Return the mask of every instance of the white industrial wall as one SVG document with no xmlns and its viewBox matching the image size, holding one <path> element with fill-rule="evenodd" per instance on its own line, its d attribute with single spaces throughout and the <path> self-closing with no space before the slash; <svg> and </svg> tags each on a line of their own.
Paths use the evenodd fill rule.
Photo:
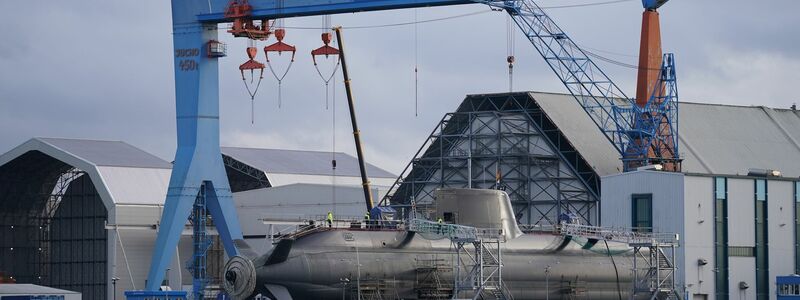
<svg viewBox="0 0 800 300">
<path fill-rule="evenodd" d="M 768 195 L 768 246 L 770 289 L 771 298 L 775 298 L 776 292 L 776 276 L 782 276 L 794 274 L 794 244 L 795 240 L 794 235 L 794 182 L 787 181 L 767 180 L 768 185 L 767 189 Z"/>
<path fill-rule="evenodd" d="M 270 183 L 274 187 L 282 186 L 300 183 L 330 185 L 334 183 L 333 176 L 319 175 L 293 174 L 266 173 Z M 360 186 L 362 182 L 360 177 L 356 176 L 336 176 L 335 184 L 340 185 L 356 185 Z M 396 179 L 397 178 L 387 178 L 371 177 L 369 179 L 371 184 L 376 186 L 389 187 L 393 185 Z"/>
<path fill-rule="evenodd" d="M 687 292 L 692 298 L 696 295 L 707 295 L 707 299 L 715 299 L 714 232 L 714 218 L 713 177 L 684 176 L 684 216 L 685 220 L 681 245 L 683 248 L 685 260 L 679 266 L 685 277 L 685 285 Z M 706 260 L 708 264 L 702 266 L 697 262 L 702 259 Z"/>
<path fill-rule="evenodd" d="M 675 232 L 681 235 L 681 247 L 678 253 L 678 265 L 681 269 L 675 283 L 680 288 L 684 285 L 689 296 L 708 295 L 708 299 L 713 299 L 715 295 L 714 268 L 714 177 L 697 176 L 647 171 L 639 171 L 608 176 L 602 178 L 601 221 L 603 226 L 631 227 L 631 195 L 653 193 L 653 220 L 654 230 L 664 232 Z M 794 181 L 768 179 L 768 242 L 770 299 L 775 299 L 775 276 L 794 274 Z M 734 247 L 755 247 L 755 241 L 755 182 L 755 178 L 727 178 L 728 194 L 728 245 Z M 754 299 L 756 294 L 755 257 L 729 257 L 729 292 L 732 299 Z M 750 288 L 743 290 L 739 289 L 740 282 L 745 282 Z M 703 267 L 698 264 L 699 259 L 706 259 L 709 263 Z"/>
<path fill-rule="evenodd" d="M 124 298 L 124 290 L 144 289 L 157 234 L 150 226 L 157 224 L 160 220 L 163 207 L 156 205 L 116 205 L 116 224 L 109 224 L 109 233 L 113 238 L 109 240 L 109 248 L 115 253 L 115 260 L 110 260 L 111 265 L 111 276 L 120 278 L 116 285 L 116 292 L 119 299 Z M 180 255 L 174 253 L 170 267 L 169 282 L 172 289 L 177 290 L 183 285 L 191 285 L 191 273 L 184 267 L 192 252 L 192 243 L 191 236 L 183 235 L 179 243 Z"/>
<path fill-rule="evenodd" d="M 728 228 L 728 245 L 734 247 L 755 247 L 755 216 L 754 179 L 727 178 Z M 756 292 L 755 257 L 729 257 L 729 295 L 737 300 L 739 295 L 744 299 L 755 299 Z M 739 287 L 740 282 L 745 282 L 750 287 L 743 291 Z"/>
<path fill-rule="evenodd" d="M 676 264 L 681 268 L 685 268 L 678 262 L 685 262 L 683 240 L 685 235 L 684 228 L 684 174 L 649 171 L 636 171 L 603 177 L 601 181 L 601 226 L 622 227 L 628 228 L 632 226 L 632 194 L 652 194 L 653 216 L 653 231 L 658 232 L 666 232 L 679 234 L 681 241 L 681 245 L 676 252 Z M 675 280 L 676 288 L 679 292 L 683 291 L 685 279 L 682 271 L 677 273 Z"/>
</svg>

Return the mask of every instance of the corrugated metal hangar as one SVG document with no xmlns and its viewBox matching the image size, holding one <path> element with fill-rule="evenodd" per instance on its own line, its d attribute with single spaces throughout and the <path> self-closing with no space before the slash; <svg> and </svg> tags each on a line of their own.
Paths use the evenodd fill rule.
<svg viewBox="0 0 800 300">
<path fill-rule="evenodd" d="M 562 212 L 575 213 L 587 224 L 623 227 L 643 227 L 680 234 L 678 286 L 683 294 L 693 299 L 774 295 L 774 276 L 797 273 L 800 224 L 797 220 L 800 182 L 800 112 L 794 110 L 690 103 L 680 103 L 679 112 L 683 129 L 679 139 L 684 159 L 682 173 L 664 173 L 650 170 L 623 173 L 619 155 L 571 95 L 540 93 L 469 95 L 453 113 L 446 114 L 393 187 L 396 176 L 372 165 L 368 168 L 375 194 L 394 204 L 432 203 L 435 189 L 443 187 L 499 188 L 508 191 L 518 220 L 525 226 L 554 225 Z M 79 291 L 88 299 L 111 298 L 111 292 L 142 288 L 145 278 L 169 178 L 171 163 L 122 142 L 34 138 L 0 156 L 0 268 L 16 280 Z M 338 152 L 336 177 L 328 167 L 333 154 L 324 152 L 236 148 L 221 149 L 247 243 L 256 251 L 267 250 L 271 233 L 281 230 L 264 220 L 301 218 L 334 210 L 337 215 L 357 217 L 362 205 L 356 159 Z M 192 283 L 183 263 L 192 253 L 188 226 L 169 271 L 167 283 L 175 288 Z M 209 264 L 221 263 L 222 250 L 216 243 Z M 215 276 L 219 266 L 209 266 L 210 273 Z"/>
<path fill-rule="evenodd" d="M 118 294 L 143 286 L 153 248 L 171 171 L 171 163 L 123 142 L 48 138 L 33 138 L 0 156 L 0 270 L 19 283 L 32 283 L 81 292 L 86 299 L 110 299 L 115 286 Z M 227 173 L 237 202 L 239 192 L 244 195 L 241 206 L 237 204 L 247 236 L 260 240 L 250 244 L 261 247 L 268 227 L 258 220 L 276 212 L 274 208 L 304 201 L 295 197 L 306 196 L 317 203 L 316 208 L 327 210 L 332 202 L 332 183 L 336 182 L 335 191 L 341 202 L 337 211 L 347 215 L 350 202 L 363 203 L 356 159 L 343 153 L 335 153 L 338 164 L 335 180 L 330 169 L 315 167 L 317 161 L 328 167 L 333 153 L 322 152 L 241 148 L 223 148 Z M 187 229 L 173 260 L 167 283 L 176 289 L 191 282 L 191 277 L 183 264 L 191 255 L 191 230 Z M 376 195 L 394 182 L 396 176 L 372 165 L 368 165 Z M 216 242 L 211 249 L 209 273 L 217 277 L 223 260 L 220 246 Z M 316 189 L 309 188 L 307 182 L 312 182 Z"/>
</svg>

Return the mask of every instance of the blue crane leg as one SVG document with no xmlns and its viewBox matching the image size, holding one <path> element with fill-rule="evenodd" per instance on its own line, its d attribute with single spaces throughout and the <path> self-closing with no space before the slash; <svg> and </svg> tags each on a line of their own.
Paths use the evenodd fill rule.
<svg viewBox="0 0 800 300">
<path fill-rule="evenodd" d="M 238 250 L 234 244 L 234 240 L 243 238 L 240 227 L 238 222 L 232 224 L 230 220 L 237 221 L 237 217 L 230 189 L 225 190 L 221 189 L 209 189 L 207 196 L 207 207 L 214 221 L 214 224 L 220 234 L 221 239 L 226 252 L 231 256 L 238 254 Z M 224 220 L 227 222 L 221 222 L 216 220 Z"/>
<path fill-rule="evenodd" d="M 166 202 L 161 224 L 160 225 L 156 242 L 156 246 L 153 254 L 146 286 L 145 290 L 157 291 L 164 277 L 164 272 L 171 262 L 170 261 L 174 254 L 174 250 L 170 251 L 167 249 L 175 249 L 190 213 L 196 197 L 196 195 L 186 194 L 180 195 L 168 196 Z"/>
<path fill-rule="evenodd" d="M 242 239 L 242 234 L 232 201 L 231 193 L 219 148 L 219 112 L 218 63 L 216 58 L 209 58 L 206 54 L 206 42 L 217 39 L 216 25 L 193 22 L 181 22 L 175 16 L 185 12 L 173 6 L 174 23 L 173 28 L 175 85 L 178 146 L 165 204 L 165 210 L 161 220 L 147 281 L 146 289 L 152 291 L 157 290 L 163 278 L 165 269 L 169 264 L 195 200 L 204 181 L 214 187 L 206 201 L 224 244 L 228 256 L 239 255 L 232 240 Z M 183 2 L 177 1 L 179 7 Z"/>
</svg>

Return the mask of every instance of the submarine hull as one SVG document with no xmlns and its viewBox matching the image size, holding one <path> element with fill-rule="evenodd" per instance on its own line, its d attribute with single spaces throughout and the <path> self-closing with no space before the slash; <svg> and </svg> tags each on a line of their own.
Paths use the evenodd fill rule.
<svg viewBox="0 0 800 300">
<path fill-rule="evenodd" d="M 448 240 L 397 230 L 326 229 L 292 240 L 284 240 L 269 253 L 252 261 L 254 270 L 238 276 L 240 281 L 244 277 L 255 282 L 255 288 L 249 296 L 260 294 L 279 299 L 340 299 L 355 296 L 357 286 L 361 286 L 361 293 L 380 293 L 384 299 L 412 299 L 451 298 L 454 279 L 453 265 L 457 265 L 454 245 Z M 502 280 L 507 292 L 515 299 L 564 299 L 578 297 L 589 299 L 611 299 L 628 298 L 632 287 L 632 252 L 627 245 L 600 242 L 595 245 L 585 240 L 581 241 L 558 235 L 538 233 L 524 235 L 500 244 L 502 251 Z M 474 292 L 459 293 L 458 298 L 474 296 Z M 230 294 L 244 295 L 242 291 L 229 290 Z M 472 245 L 467 245 L 467 251 L 472 251 Z"/>
</svg>

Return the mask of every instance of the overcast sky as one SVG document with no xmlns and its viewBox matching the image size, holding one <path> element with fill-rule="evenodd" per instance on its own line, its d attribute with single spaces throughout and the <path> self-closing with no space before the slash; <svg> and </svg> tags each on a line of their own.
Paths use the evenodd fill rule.
<svg viewBox="0 0 800 300">
<path fill-rule="evenodd" d="M 175 153 L 175 136 L 172 40 L 169 1 L 0 1 L 0 120 L 0 154 L 35 136 L 123 140 L 170 161 Z M 419 115 L 415 117 L 414 88 L 414 26 L 348 30 L 344 31 L 359 120 L 368 161 L 395 173 L 399 173 L 445 113 L 454 110 L 467 94 L 507 91 L 505 16 L 480 5 L 421 9 L 416 12 L 419 20 L 482 12 L 472 16 L 418 25 Z M 664 50 L 676 54 L 681 101 L 788 108 L 794 102 L 800 102 L 796 86 L 800 81 L 800 0 L 749 1 L 745 0 L 673 0 L 661 9 Z M 236 67 L 245 60 L 246 41 L 219 34 L 229 46 L 229 56 L 220 61 L 221 132 L 223 145 L 331 151 L 333 138 L 333 110 L 325 108 L 325 89 L 311 62 L 309 51 L 321 45 L 318 30 L 289 29 L 285 41 L 299 48 L 297 59 L 283 83 L 283 107 L 277 108 L 277 83 L 268 73 L 255 101 L 255 124 L 250 124 L 250 101 Z M 548 10 L 553 18 L 580 45 L 618 61 L 636 64 L 642 8 L 639 0 L 632 0 L 608 5 Z M 515 90 L 565 92 L 564 88 L 528 42 L 516 31 Z M 413 21 L 414 10 L 333 15 L 333 25 L 355 26 Z M 342 86 L 336 88 L 336 150 L 354 153 Z M 597 62 L 630 95 L 634 94 L 635 70 Z M 286 19 L 286 27 L 320 26 L 320 17 Z M 606 0 L 540 0 L 541 6 L 589 3 Z"/>
</svg>

